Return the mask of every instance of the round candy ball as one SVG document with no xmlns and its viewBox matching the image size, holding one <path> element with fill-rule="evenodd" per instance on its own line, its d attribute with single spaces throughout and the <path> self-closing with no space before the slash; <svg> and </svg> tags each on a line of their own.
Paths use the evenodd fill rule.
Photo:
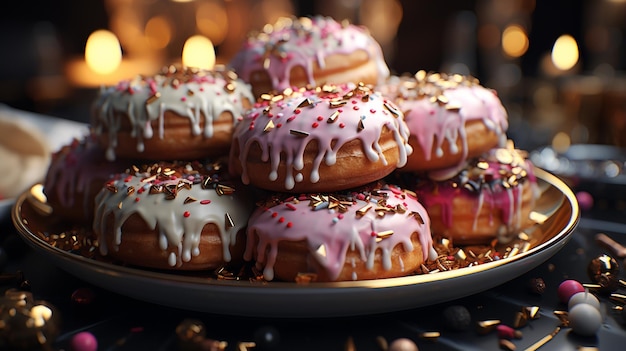
<svg viewBox="0 0 626 351">
<path fill-rule="evenodd" d="M 411 340 L 407 338 L 401 338 L 394 340 L 389 346 L 389 347 L 388 351 L 418 351 L 418 348 L 416 344 Z"/>
<path fill-rule="evenodd" d="M 98 343 L 96 337 L 91 333 L 86 331 L 84 332 L 80 332 L 74 335 L 71 340 L 70 345 L 70 349 L 73 351 L 97 351 L 98 347 Z"/>
<path fill-rule="evenodd" d="M 598 309 L 589 304 L 582 303 L 574 306 L 570 309 L 568 314 L 569 324 L 573 332 L 582 336 L 594 336 L 602 324 L 602 317 Z"/>
<path fill-rule="evenodd" d="M 448 328 L 452 330 L 459 331 L 467 330 L 471 325 L 471 317 L 470 313 L 466 307 L 459 305 L 453 305 L 445 308 L 443 312 L 443 316 L 445 324 Z"/>
<path fill-rule="evenodd" d="M 583 292 L 580 292 L 575 294 L 569 299 L 568 306 L 570 310 L 575 306 L 579 304 L 584 303 L 591 305 L 598 310 L 600 307 L 600 303 L 598 299 L 592 294 L 586 291 Z"/>
<path fill-rule="evenodd" d="M 567 304 L 572 296 L 577 293 L 586 291 L 582 284 L 575 280 L 569 279 L 571 280 L 566 280 L 561 283 L 558 288 L 557 292 L 559 299 L 562 303 Z"/>
</svg>

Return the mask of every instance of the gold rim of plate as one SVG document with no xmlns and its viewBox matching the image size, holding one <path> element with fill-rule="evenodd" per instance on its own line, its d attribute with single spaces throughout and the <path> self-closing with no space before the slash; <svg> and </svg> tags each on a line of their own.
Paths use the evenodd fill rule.
<svg viewBox="0 0 626 351">
<path fill-rule="evenodd" d="M 429 274 L 417 274 L 403 277 L 356 281 L 329 282 L 313 282 L 305 284 L 298 284 L 294 282 L 277 282 L 209 279 L 205 277 L 183 276 L 172 273 L 151 271 L 100 261 L 54 247 L 36 235 L 30 223 L 34 221 L 46 221 L 46 205 L 40 203 L 29 189 L 18 197 L 11 211 L 12 220 L 22 238 L 31 246 L 48 254 L 102 271 L 112 274 L 121 274 L 139 278 L 163 280 L 190 284 L 220 286 L 234 286 L 269 289 L 300 288 L 311 289 L 387 288 L 429 283 L 477 274 L 528 258 L 557 244 L 564 244 L 576 227 L 580 218 L 580 210 L 574 193 L 561 179 L 543 169 L 535 168 L 535 173 L 542 193 L 532 213 L 538 223 L 532 228 L 539 236 L 537 243 L 528 250 L 516 255 L 469 267 Z M 28 211 L 24 210 L 28 206 Z"/>
</svg>

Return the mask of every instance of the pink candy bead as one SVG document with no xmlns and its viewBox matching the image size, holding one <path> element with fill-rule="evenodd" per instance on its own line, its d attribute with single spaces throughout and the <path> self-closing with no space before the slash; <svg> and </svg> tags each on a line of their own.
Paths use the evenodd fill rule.
<svg viewBox="0 0 626 351">
<path fill-rule="evenodd" d="M 575 280 L 564 280 L 559 286 L 557 293 L 560 301 L 565 304 L 568 304 L 570 298 L 575 294 L 580 292 L 584 292 L 585 290 L 581 283 Z"/>
<path fill-rule="evenodd" d="M 89 332 L 79 332 L 72 337 L 70 344 L 70 349 L 73 351 L 97 351 L 98 347 L 97 340 L 93 334 Z"/>
</svg>

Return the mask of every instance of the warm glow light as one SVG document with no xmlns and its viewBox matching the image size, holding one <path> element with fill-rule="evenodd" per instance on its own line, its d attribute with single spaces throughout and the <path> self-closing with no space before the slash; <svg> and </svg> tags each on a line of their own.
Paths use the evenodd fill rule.
<svg viewBox="0 0 626 351">
<path fill-rule="evenodd" d="M 503 31 L 502 38 L 502 47 L 505 53 L 509 56 L 514 58 L 519 57 L 526 53 L 528 48 L 529 44 L 528 38 L 525 31 L 521 26 L 517 25 L 510 25 Z"/>
<path fill-rule="evenodd" d="M 575 39 L 569 35 L 562 35 L 556 40 L 552 50 L 551 57 L 552 61 L 557 68 L 564 71 L 570 69 L 574 67 L 578 61 L 579 57 L 579 53 L 578 46 Z"/>
<path fill-rule="evenodd" d="M 563 153 L 567 151 L 571 144 L 571 140 L 570 136 L 566 133 L 562 132 L 559 132 L 553 137 L 552 142 L 552 146 L 555 151 L 559 153 Z"/>
<path fill-rule="evenodd" d="M 122 59 L 122 53 L 119 41 L 116 36 L 112 32 L 105 30 L 97 30 L 91 34 L 88 38 L 85 49 L 85 59 L 89 68 L 95 72 L 101 74 L 108 74 L 114 72 L 120 64 Z"/>
<path fill-rule="evenodd" d="M 222 44 L 229 30 L 228 15 L 223 4 L 212 2 L 205 2 L 200 4 L 199 3 L 196 13 L 196 25 L 200 33 L 208 37 L 216 45 Z"/>
<path fill-rule="evenodd" d="M 148 20 L 145 27 L 145 35 L 148 39 L 151 46 L 156 49 L 162 49 L 166 47 L 169 43 L 171 39 L 172 35 L 172 30 L 170 24 L 168 20 L 162 16 L 155 16 Z"/>
<path fill-rule="evenodd" d="M 182 58 L 182 62 L 184 66 L 207 69 L 211 69 L 214 67 L 216 58 L 214 48 L 212 42 L 206 37 L 200 35 L 196 35 L 187 39 L 183 47 Z"/>
</svg>

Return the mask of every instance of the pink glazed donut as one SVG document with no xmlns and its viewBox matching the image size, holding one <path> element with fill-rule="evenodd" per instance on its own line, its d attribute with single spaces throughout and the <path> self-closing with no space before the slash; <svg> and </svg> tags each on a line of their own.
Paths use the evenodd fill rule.
<svg viewBox="0 0 626 351">
<path fill-rule="evenodd" d="M 255 96 L 274 91 L 280 91 L 292 87 L 317 86 L 327 83 L 363 82 L 369 84 L 379 84 L 389 76 L 389 70 L 385 62 L 380 45 L 372 38 L 364 27 L 349 24 L 345 22 L 340 23 L 329 17 L 316 16 L 297 18 L 282 18 L 272 25 L 266 25 L 263 31 L 255 35 L 251 35 L 230 63 L 231 67 L 240 75 L 243 80 L 251 84 Z"/>
<path fill-rule="evenodd" d="M 507 139 L 508 115 L 495 91 L 481 86 L 476 78 L 467 76 L 419 71 L 413 76 L 393 76 L 383 85 L 378 88 L 382 94 L 392 100 L 405 113 L 405 120 L 411 133 L 409 143 L 415 152 L 409 156 L 406 166 L 400 170 L 414 172 L 429 172 L 432 177 L 444 179 L 452 176 L 465 166 L 467 160 L 480 155 L 495 147 L 504 147 Z"/>
<path fill-rule="evenodd" d="M 230 171 L 240 176 L 244 184 L 251 184 L 260 188 L 273 191 L 300 192 L 333 191 L 353 188 L 381 179 L 405 164 L 411 149 L 407 143 L 408 131 L 402 115 L 392 103 L 366 85 L 342 84 L 285 92 L 280 95 L 264 94 L 264 100 L 246 113 L 234 132 L 230 155 Z"/>
<path fill-rule="evenodd" d="M 293 196 L 281 192 L 271 196 L 254 211 L 248 223 L 246 248 L 244 259 L 254 261 L 266 280 L 295 281 L 299 282 L 314 281 L 350 281 L 405 276 L 416 272 L 427 258 L 434 256 L 428 214 L 412 192 L 404 190 L 396 186 L 376 183 L 359 189 L 332 193 L 301 194 Z"/>
<path fill-rule="evenodd" d="M 418 197 L 428 211 L 431 218 L 431 227 L 433 234 L 438 237 L 446 237 L 452 240 L 453 244 L 463 245 L 486 244 L 496 239 L 502 243 L 507 243 L 523 229 L 534 223 L 530 218 L 530 214 L 540 194 L 536 178 L 533 172 L 533 166 L 523 151 L 514 149 L 511 142 L 507 148 L 496 148 L 481 157 L 472 159 L 464 169 L 452 178 L 445 180 L 434 180 L 423 177 L 419 178 L 415 190 Z"/>
</svg>

